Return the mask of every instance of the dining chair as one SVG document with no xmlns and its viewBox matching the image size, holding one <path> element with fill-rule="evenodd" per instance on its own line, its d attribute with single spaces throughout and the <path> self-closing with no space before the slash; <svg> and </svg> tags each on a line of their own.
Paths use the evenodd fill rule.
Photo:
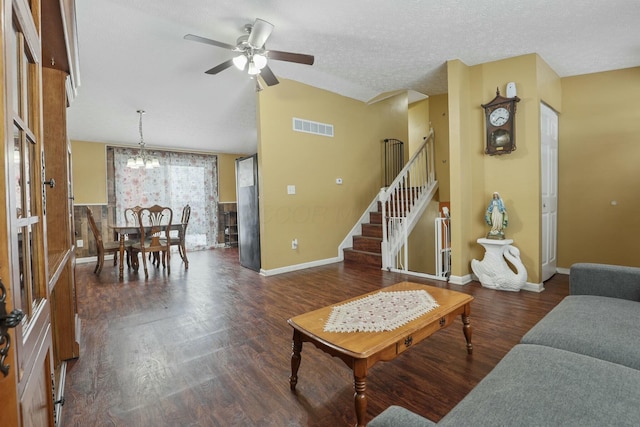
<svg viewBox="0 0 640 427">
<path fill-rule="evenodd" d="M 141 208 L 137 213 L 140 233 L 140 240 L 132 245 L 132 249 L 135 257 L 140 251 L 145 273 L 145 277 L 148 277 L 147 258 L 147 254 L 157 253 L 161 256 L 163 267 L 167 267 L 167 274 L 170 274 L 170 246 L 169 242 L 170 238 L 170 232 L 173 215 L 172 208 L 155 205 L 154 206 Z"/>
<path fill-rule="evenodd" d="M 186 252 L 186 232 L 191 212 L 191 208 L 189 204 L 188 204 L 183 207 L 181 221 L 181 226 L 178 230 L 177 236 L 172 235 L 169 239 L 169 246 L 178 246 L 179 254 L 185 265 L 185 269 L 188 269 L 189 263 Z"/>
<path fill-rule="evenodd" d="M 139 241 L 139 236 L 136 232 L 135 234 L 129 234 L 126 236 L 125 245 L 127 266 L 130 267 L 132 266 L 137 267 L 137 259 L 133 259 L 132 254 L 131 246 Z M 124 209 L 124 219 L 126 225 L 138 225 L 138 220 L 137 211 L 141 209 L 141 206 L 137 206 L 133 207 Z"/>
<path fill-rule="evenodd" d="M 89 226 L 96 241 L 97 251 L 97 259 L 96 266 L 94 270 L 94 274 L 100 274 L 104 263 L 104 257 L 106 253 L 113 253 L 114 259 L 114 267 L 117 263 L 117 257 L 120 249 L 119 242 L 104 242 L 96 224 L 92 211 L 89 207 L 86 207 L 86 212 L 89 224 Z"/>
</svg>

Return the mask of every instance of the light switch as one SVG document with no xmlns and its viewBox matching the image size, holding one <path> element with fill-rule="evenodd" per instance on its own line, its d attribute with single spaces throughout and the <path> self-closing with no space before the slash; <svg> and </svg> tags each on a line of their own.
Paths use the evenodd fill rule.
<svg viewBox="0 0 640 427">
<path fill-rule="evenodd" d="M 296 194 L 296 189 L 295 185 L 288 185 L 287 188 L 287 194 L 291 195 Z"/>
</svg>

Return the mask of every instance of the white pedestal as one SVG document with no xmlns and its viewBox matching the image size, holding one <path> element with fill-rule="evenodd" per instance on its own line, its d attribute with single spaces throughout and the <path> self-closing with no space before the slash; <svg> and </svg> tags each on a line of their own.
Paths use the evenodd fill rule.
<svg viewBox="0 0 640 427">
<path fill-rule="evenodd" d="M 485 254 L 482 261 L 472 260 L 471 265 L 473 272 L 484 287 L 498 290 L 519 291 L 526 283 L 527 275 L 527 271 L 520 259 L 519 249 L 512 245 L 513 239 L 496 240 L 492 239 L 481 238 L 476 241 L 485 248 Z M 511 263 L 516 270 L 515 274 L 508 264 L 507 260 Z"/>
</svg>

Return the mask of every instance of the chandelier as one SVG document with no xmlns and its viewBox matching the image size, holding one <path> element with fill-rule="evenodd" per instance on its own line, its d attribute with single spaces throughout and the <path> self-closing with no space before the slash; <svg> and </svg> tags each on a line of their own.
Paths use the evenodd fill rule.
<svg viewBox="0 0 640 427">
<path fill-rule="evenodd" d="M 133 156 L 128 159 L 127 163 L 127 167 L 134 169 L 143 168 L 150 169 L 160 167 L 159 161 L 156 157 L 151 155 L 147 152 L 145 148 L 145 144 L 143 139 L 142 124 L 142 115 L 146 112 L 143 110 L 136 110 L 139 115 L 139 131 L 140 135 L 139 150 L 138 154 Z"/>
</svg>

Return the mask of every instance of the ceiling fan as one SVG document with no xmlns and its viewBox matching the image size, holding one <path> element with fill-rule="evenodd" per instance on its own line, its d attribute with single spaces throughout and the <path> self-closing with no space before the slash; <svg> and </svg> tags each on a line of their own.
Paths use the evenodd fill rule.
<svg viewBox="0 0 640 427">
<path fill-rule="evenodd" d="M 270 86 L 280 83 L 267 64 L 269 59 L 312 65 L 315 57 L 311 55 L 265 49 L 265 43 L 271 34 L 274 28 L 272 24 L 261 19 L 256 19 L 254 23 L 245 25 L 244 29 L 246 33 L 238 38 L 235 46 L 230 44 L 190 34 L 184 35 L 185 39 L 212 45 L 230 50 L 240 54 L 206 71 L 207 74 L 216 74 L 234 65 L 241 70 L 246 70 L 249 75 L 254 76 L 261 75 L 266 84 Z"/>
</svg>

